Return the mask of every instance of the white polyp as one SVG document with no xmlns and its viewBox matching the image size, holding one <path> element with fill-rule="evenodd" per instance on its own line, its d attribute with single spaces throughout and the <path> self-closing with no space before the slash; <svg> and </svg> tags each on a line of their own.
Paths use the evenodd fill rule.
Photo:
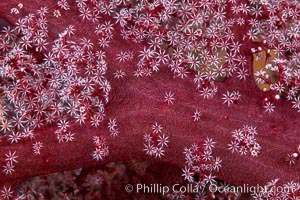
<svg viewBox="0 0 300 200">
<path fill-rule="evenodd" d="M 265 67 L 267 69 L 271 68 L 273 66 L 270 64 L 266 64 Z"/>
<path fill-rule="evenodd" d="M 294 153 L 291 155 L 295 158 L 298 158 L 299 154 L 298 153 Z"/>
<path fill-rule="evenodd" d="M 85 112 L 85 107 L 83 106 L 82 105 L 79 109 L 81 113 Z"/>
<path fill-rule="evenodd" d="M 23 8 L 23 4 L 21 3 L 19 3 L 18 6 L 21 10 Z"/>
</svg>

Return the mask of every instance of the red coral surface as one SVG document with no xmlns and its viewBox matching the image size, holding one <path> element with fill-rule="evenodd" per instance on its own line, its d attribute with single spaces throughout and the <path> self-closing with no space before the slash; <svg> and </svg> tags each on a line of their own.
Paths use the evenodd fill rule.
<svg viewBox="0 0 300 200">
<path fill-rule="evenodd" d="M 14 188 L 21 182 L 31 177 L 89 166 L 103 165 L 115 161 L 124 161 L 132 159 L 162 162 L 181 168 L 185 166 L 184 148 L 196 142 L 210 137 L 217 143 L 212 155 L 222 158 L 222 168 L 216 175 L 220 179 L 235 185 L 247 184 L 252 185 L 258 184 L 263 185 L 269 181 L 278 178 L 284 183 L 292 181 L 300 182 L 300 162 L 290 166 L 286 160 L 287 155 L 294 151 L 300 143 L 300 132 L 299 113 L 292 107 L 291 103 L 283 99 L 275 100 L 276 110 L 271 114 L 264 112 L 264 98 L 268 95 L 257 88 L 252 72 L 253 56 L 249 48 L 257 47 L 256 43 L 241 38 L 247 31 L 247 25 L 236 31 L 242 45 L 241 53 L 245 56 L 247 61 L 246 68 L 251 72 L 246 81 L 241 81 L 236 77 L 226 78 L 221 82 L 216 82 L 218 89 L 216 96 L 210 99 L 201 98 L 196 90 L 193 80 L 195 71 L 190 69 L 187 78 L 182 79 L 174 76 L 166 66 L 162 66 L 158 72 L 148 77 L 138 77 L 132 76 L 137 60 L 119 64 L 116 59 L 116 54 L 122 51 L 142 51 L 147 42 L 138 44 L 121 38 L 119 34 L 121 30 L 120 25 L 115 25 L 115 33 L 109 47 L 104 48 L 108 68 L 106 78 L 111 84 L 111 91 L 109 95 L 109 101 L 105 106 L 106 117 L 102 125 L 98 128 L 93 128 L 88 125 L 81 126 L 72 122 L 71 126 L 75 133 L 75 140 L 71 142 L 59 143 L 54 133 L 57 127 L 55 124 L 46 125 L 36 129 L 34 140 L 22 140 L 17 143 L 10 143 L 2 134 L 0 142 L 0 161 L 1 167 L 5 163 L 4 158 L 8 151 L 17 151 L 18 162 L 15 166 L 15 172 L 10 175 L 0 174 L 0 189 L 5 186 Z M 96 45 L 98 36 L 90 28 L 95 26 L 90 21 L 82 21 L 74 2 L 70 2 L 71 9 L 58 18 L 51 15 L 48 17 L 49 41 L 54 41 L 61 32 L 70 24 L 74 25 L 76 30 L 74 40 L 84 37 L 88 38 Z M 243 156 L 237 153 L 231 153 L 228 146 L 232 139 L 232 131 L 241 128 L 246 124 L 257 128 L 256 141 L 261 145 L 261 151 L 257 157 Z M 169 143 L 164 155 L 161 159 L 152 158 L 144 153 L 144 133 L 151 130 L 151 125 L 158 121 L 164 128 L 169 137 Z M 21 0 L 24 6 L 18 15 L 10 14 L 11 8 L 16 7 L 19 1 L 0 1 L 1 17 L 14 26 L 17 19 L 29 13 L 34 13 L 42 6 L 47 6 L 51 11 L 58 8 L 55 1 L 37 1 Z M 109 156 L 99 161 L 94 160 L 91 155 L 95 147 L 92 141 L 95 134 L 106 138 L 109 149 Z M 228 91 L 238 90 L 242 98 L 237 102 L 229 106 L 223 104 L 222 95 Z M 116 118 L 118 122 L 119 135 L 113 138 L 106 126 L 109 118 Z M 167 105 L 164 101 L 164 94 L 169 91 L 173 91 L 175 99 L 174 105 Z M 40 155 L 33 154 L 32 144 L 35 140 L 44 143 Z M 114 72 L 120 68 L 128 75 L 121 79 L 114 78 Z M 200 121 L 194 121 L 192 117 L 195 110 L 201 110 L 202 115 Z M 181 174 L 174 174 L 174 176 L 181 176 Z M 100 20 L 110 19 L 104 17 Z M 158 173 L 153 177 L 162 175 Z"/>
</svg>

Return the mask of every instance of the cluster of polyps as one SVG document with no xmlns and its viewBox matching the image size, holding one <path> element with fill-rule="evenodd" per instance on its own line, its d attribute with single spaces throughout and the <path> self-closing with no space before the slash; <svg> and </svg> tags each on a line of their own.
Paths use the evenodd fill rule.
<svg viewBox="0 0 300 200">
<path fill-rule="evenodd" d="M 138 77 L 151 75 L 150 70 L 154 72 L 158 71 L 161 65 L 167 65 L 177 77 L 186 78 L 192 69 L 199 73 L 196 79 L 196 87 L 202 97 L 211 98 L 217 94 L 217 86 L 214 80 L 222 80 L 227 77 L 235 76 L 241 80 L 245 80 L 249 75 L 247 67 L 248 62 L 242 51 L 243 45 L 235 31 L 246 25 L 251 28 L 241 36 L 247 42 L 260 42 L 261 46 L 247 50 L 258 55 L 262 58 L 262 51 L 266 51 L 267 55 L 265 68 L 255 73 L 256 81 L 270 85 L 271 91 L 285 97 L 293 103 L 293 107 L 300 111 L 299 82 L 300 72 L 299 68 L 300 58 L 299 54 L 300 28 L 298 21 L 300 14 L 297 1 L 248 1 L 244 3 L 235 0 L 225 1 L 179 1 L 175 0 L 169 1 L 110 1 L 97 4 L 91 1 L 84 1 L 98 13 L 104 13 L 115 18 L 122 28 L 121 35 L 124 39 L 136 42 L 146 41 L 149 46 L 139 53 L 140 60 L 134 76 Z M 266 112 L 272 113 L 275 108 L 272 101 L 265 105 Z M 276 52 L 276 59 L 270 59 L 270 53 L 273 48 Z M 267 71 L 271 71 L 276 77 L 273 81 Z M 98 17 L 92 15 L 92 10 L 90 10 L 90 21 Z M 229 105 L 232 100 L 225 96 Z"/>
<path fill-rule="evenodd" d="M 55 132 L 57 139 L 59 142 L 59 143 L 63 142 L 67 142 L 72 141 L 75 139 L 74 136 L 75 134 L 70 131 L 70 126 L 68 121 L 66 120 L 59 120 L 58 124 L 58 128 Z"/>
<path fill-rule="evenodd" d="M 2 110 L 1 118 L 2 122 L 0 125 L 3 131 L 8 137 L 11 143 L 18 142 L 23 138 L 34 138 L 34 130 L 41 127 L 45 124 L 62 124 L 67 125 L 69 119 L 81 125 L 89 123 L 92 127 L 98 127 L 104 116 L 104 104 L 108 102 L 108 95 L 111 88 L 110 83 L 106 80 L 105 76 L 107 68 L 105 60 L 105 55 L 103 51 L 93 49 L 93 45 L 88 38 L 81 38 L 79 42 L 72 41 L 71 38 L 75 31 L 74 27 L 70 25 L 66 30 L 59 35 L 58 39 L 53 42 L 51 47 L 46 55 L 43 52 L 49 45 L 46 39 L 48 35 L 46 15 L 48 11 L 45 7 L 37 11 L 38 15 L 31 14 L 19 20 L 15 29 L 6 28 L 0 38 L 7 45 L 1 45 L 0 50 L 3 56 L 0 57 L 0 76 L 1 80 L 0 89 L 4 91 L 1 100 L 0 107 Z M 56 131 L 58 142 L 74 140 L 75 134 L 65 128 L 60 128 Z M 43 60 L 36 56 L 39 52 L 45 56 Z"/>
<path fill-rule="evenodd" d="M 16 155 L 16 151 L 13 152 L 9 151 L 6 155 L 5 153 L 5 165 L 3 165 L 3 170 L 1 171 L 7 175 L 12 174 L 14 171 L 15 173 L 15 166 L 14 164 L 19 162 L 17 160 L 18 156 Z"/>
<path fill-rule="evenodd" d="M 184 179 L 190 181 L 188 182 L 196 183 L 197 187 L 204 188 L 208 184 L 215 183 L 216 176 L 213 176 L 213 172 L 217 172 L 221 168 L 221 164 L 222 160 L 218 157 L 213 157 L 212 151 L 215 147 L 215 143 L 212 139 L 208 138 L 203 142 L 195 143 L 190 146 L 184 149 L 184 153 L 186 162 L 183 172 Z"/>
<path fill-rule="evenodd" d="M 223 94 L 223 103 L 228 105 L 229 106 L 234 103 L 238 101 L 239 100 L 240 100 L 241 95 L 239 91 L 231 91 L 233 92 L 228 91 L 227 92 Z"/>
<path fill-rule="evenodd" d="M 283 97 L 293 103 L 293 108 L 297 109 L 300 113 L 299 81 L 300 73 L 299 67 L 300 59 L 299 44 L 300 36 L 299 32 L 300 28 L 299 21 L 299 9 L 298 2 L 294 1 L 277 1 L 267 2 L 261 2 L 262 5 L 257 4 L 255 9 L 258 14 L 249 21 L 251 28 L 249 32 L 253 40 L 260 38 L 260 47 L 251 49 L 252 52 L 256 54 L 256 59 L 259 60 L 265 57 L 262 55 L 266 55 L 266 62 L 263 68 L 255 73 L 255 78 L 257 83 L 269 84 L 270 90 L 277 100 L 276 95 L 277 95 L 281 98 Z M 266 112 L 273 112 L 274 109 L 272 100 L 266 107 Z M 261 17 L 266 9 L 268 12 L 268 17 L 262 19 Z"/>
<path fill-rule="evenodd" d="M 109 131 L 111 136 L 118 136 L 119 132 L 119 129 L 118 128 L 116 119 L 109 119 L 108 126 Z"/>
<path fill-rule="evenodd" d="M 278 184 L 279 180 L 278 178 L 267 183 L 265 186 L 261 187 L 263 189 L 257 190 L 259 191 L 254 191 L 253 197 L 258 200 L 271 199 L 299 199 L 300 197 L 300 183 L 294 182 L 289 182 L 282 185 Z"/>
<path fill-rule="evenodd" d="M 35 142 L 35 144 L 34 142 L 32 146 L 33 150 L 33 152 L 36 156 L 37 155 L 41 154 L 41 150 L 43 147 L 43 143 L 41 142 Z"/>
<path fill-rule="evenodd" d="M 109 152 L 109 149 L 108 148 L 106 139 L 103 137 L 95 136 L 94 135 L 93 140 L 95 147 L 95 149 L 92 154 L 93 159 L 98 160 L 96 161 L 100 160 L 103 160 L 103 158 L 108 156 Z"/>
<path fill-rule="evenodd" d="M 162 131 L 163 127 L 157 123 L 154 123 L 152 126 L 152 133 L 145 133 L 144 136 L 144 142 L 145 140 L 144 147 L 144 151 L 146 151 L 146 154 L 157 158 L 161 158 L 163 155 L 164 157 L 165 149 L 168 145 L 169 141 L 168 136 L 165 135 Z"/>
<path fill-rule="evenodd" d="M 260 144 L 257 143 L 256 140 L 255 136 L 257 135 L 256 127 L 246 125 L 241 129 L 237 129 L 232 132 L 233 136 L 232 134 L 233 139 L 229 145 L 229 150 L 231 150 L 233 152 L 238 152 L 242 155 L 246 155 L 249 151 L 252 156 L 258 156 L 259 153 L 261 148 Z"/>
</svg>

